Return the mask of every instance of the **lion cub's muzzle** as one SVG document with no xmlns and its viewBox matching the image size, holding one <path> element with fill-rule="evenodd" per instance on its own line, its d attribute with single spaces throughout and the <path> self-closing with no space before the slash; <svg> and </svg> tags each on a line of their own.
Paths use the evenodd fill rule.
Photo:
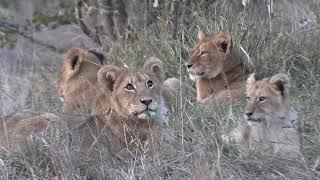
<svg viewBox="0 0 320 180">
<path fill-rule="evenodd" d="M 252 122 L 261 122 L 265 119 L 262 118 L 256 114 L 253 113 L 255 112 L 250 111 L 246 111 L 245 113 L 245 117 L 247 121 Z"/>
<path fill-rule="evenodd" d="M 143 119 L 147 119 L 152 117 L 156 115 L 156 111 L 158 107 L 158 103 L 157 103 L 151 98 L 143 98 L 139 100 L 139 104 L 137 105 L 132 105 L 132 111 L 131 111 L 133 115 L 138 117 L 139 118 Z"/>
</svg>

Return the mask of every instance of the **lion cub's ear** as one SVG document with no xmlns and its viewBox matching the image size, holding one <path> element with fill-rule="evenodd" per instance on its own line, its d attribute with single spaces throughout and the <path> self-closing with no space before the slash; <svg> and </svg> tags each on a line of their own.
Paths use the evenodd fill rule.
<svg viewBox="0 0 320 180">
<path fill-rule="evenodd" d="M 121 71 L 121 69 L 116 66 L 112 65 L 107 65 L 105 66 L 104 66 L 99 70 L 97 74 L 98 80 L 99 84 L 100 83 L 109 90 L 112 91 L 113 91 L 113 87 L 116 79 L 119 74 Z"/>
<path fill-rule="evenodd" d="M 162 82 L 164 78 L 163 67 L 161 60 L 155 57 L 150 57 L 150 58 L 146 60 L 144 64 L 143 69 L 147 71 L 155 74 L 158 79 Z"/>
<path fill-rule="evenodd" d="M 200 30 L 199 30 L 197 35 L 198 41 L 202 41 L 203 40 L 206 38 L 207 38 L 208 35 L 204 32 Z"/>
<path fill-rule="evenodd" d="M 280 91 L 283 96 L 284 94 L 284 93 L 289 91 L 290 83 L 288 76 L 284 74 L 278 74 L 270 78 L 269 82 L 276 91 Z"/>
<path fill-rule="evenodd" d="M 81 63 L 83 60 L 83 55 L 84 57 L 82 50 L 79 48 L 70 48 L 65 55 L 64 64 L 73 74 L 75 74 L 79 71 Z"/>
<path fill-rule="evenodd" d="M 216 39 L 216 42 L 219 49 L 224 53 L 230 53 L 231 50 L 233 46 L 232 38 L 230 33 L 226 32 L 219 32 L 214 35 L 217 38 L 213 38 Z"/>
<path fill-rule="evenodd" d="M 256 81 L 256 77 L 255 73 L 251 73 L 253 74 L 250 74 L 247 80 L 246 87 L 247 89 L 251 89 L 254 85 Z"/>
</svg>

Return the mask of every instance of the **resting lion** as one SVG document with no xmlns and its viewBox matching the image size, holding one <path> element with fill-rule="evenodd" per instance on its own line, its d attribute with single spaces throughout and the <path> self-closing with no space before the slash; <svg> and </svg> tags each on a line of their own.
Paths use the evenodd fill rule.
<svg viewBox="0 0 320 180">
<path fill-rule="evenodd" d="M 288 93 L 290 85 L 289 78 L 284 74 L 278 74 L 270 78 L 257 79 L 253 73 L 247 80 L 247 88 L 246 92 L 248 101 L 245 107 L 245 116 L 247 120 L 245 124 L 236 128 L 229 134 L 222 137 L 223 141 L 226 143 L 234 142 L 238 143 L 245 148 L 254 149 L 263 145 L 273 150 L 273 152 L 288 156 L 299 157 L 301 156 L 300 148 L 301 144 L 299 139 L 299 133 L 294 128 L 292 122 L 297 119 L 296 111 L 291 107 Z"/>
<path fill-rule="evenodd" d="M 106 104 L 110 104 L 109 108 L 105 110 L 105 114 L 94 117 L 95 123 L 90 125 L 93 127 L 97 127 L 96 133 L 89 132 L 85 133 L 82 133 L 84 138 L 94 139 L 107 138 L 105 141 L 112 142 L 109 147 L 121 149 L 125 147 L 129 149 L 144 148 L 147 144 L 151 151 L 157 150 L 162 141 L 163 135 L 163 124 L 168 124 L 170 103 L 168 89 L 163 84 L 162 65 L 161 61 L 155 58 L 153 58 L 146 61 L 142 70 L 132 69 L 120 69 L 119 67 L 112 65 L 107 65 L 101 68 L 98 73 L 98 80 L 100 88 L 104 91 L 105 94 L 109 94 L 111 98 L 100 99 Z M 90 140 L 85 141 L 92 142 Z"/>
<path fill-rule="evenodd" d="M 63 102 L 63 109 L 65 113 L 80 114 L 85 115 L 103 113 L 101 112 L 93 112 L 93 108 L 95 111 L 102 109 L 99 99 L 100 97 L 96 94 L 101 94 L 100 90 L 97 86 L 98 79 L 97 78 L 97 73 L 101 67 L 103 62 L 104 56 L 94 51 L 89 51 L 78 48 L 70 48 L 65 55 L 64 62 L 62 66 L 60 75 L 57 87 L 58 91 L 62 98 Z"/>
<path fill-rule="evenodd" d="M 104 110 L 109 108 L 110 105 L 100 101 L 102 99 L 108 99 L 111 95 L 103 90 L 98 84 L 97 74 L 101 67 L 102 67 L 103 55 L 93 51 L 89 51 L 78 48 L 71 48 L 66 52 L 57 87 L 59 93 L 63 101 L 63 109 L 65 113 L 71 114 L 94 115 L 105 114 Z M 180 88 L 180 81 L 175 78 L 170 78 L 164 81 L 162 64 L 159 70 L 159 79 L 165 88 L 164 93 L 166 97 L 172 96 L 166 100 L 171 101 L 170 106 L 173 102 L 174 98 L 178 94 L 180 90 L 185 90 Z M 162 63 L 157 57 L 150 57 L 146 62 L 144 66 L 149 66 L 153 63 Z"/>
<path fill-rule="evenodd" d="M 2 117 L 0 117 L 1 122 L 0 125 L 0 146 L 7 148 L 9 148 L 13 146 L 11 145 L 19 144 L 23 143 L 28 137 L 34 133 L 41 132 L 45 130 L 50 124 L 55 123 L 62 120 L 59 117 L 51 113 L 39 113 L 28 111 L 24 111 L 22 112 L 14 113 L 8 116 Z"/>
<path fill-rule="evenodd" d="M 174 93 L 173 89 L 179 86 L 179 80 L 175 79 L 163 80 L 163 70 L 161 61 L 156 58 L 151 58 L 145 62 L 143 69 L 139 70 L 135 69 L 121 69 L 116 66 L 110 65 L 103 66 L 97 73 L 97 82 L 93 88 L 100 90 L 95 93 L 90 94 L 93 99 L 99 97 L 99 102 L 102 106 L 93 106 L 94 113 L 97 107 L 100 113 L 84 117 L 81 124 L 73 127 L 74 120 L 70 121 L 70 117 L 61 116 L 60 120 L 67 122 L 74 135 L 78 136 L 81 141 L 83 151 L 89 152 L 95 145 L 106 144 L 112 148 L 114 152 L 118 152 L 122 149 L 127 148 L 131 150 L 140 149 L 146 149 L 153 152 L 157 150 L 162 141 L 163 133 L 168 122 L 170 113 L 169 109 Z M 40 131 L 44 130 L 52 119 L 59 119 L 51 113 L 49 119 L 47 114 L 33 114 L 35 113 L 21 114 L 18 113 L 12 116 L 3 118 L 8 124 L 5 129 L 3 126 L 0 131 L 7 132 L 1 134 L 1 139 L 7 139 L 5 135 L 8 134 L 13 137 L 16 137 L 15 132 L 21 129 L 19 124 L 25 124 L 21 127 L 27 127 L 29 128 L 23 128 L 24 132 L 25 138 L 34 131 Z M 82 89 L 77 89 L 80 94 Z M 71 83 L 69 88 L 73 88 Z M 82 86 L 75 86 L 78 88 Z"/>
<path fill-rule="evenodd" d="M 237 49 L 233 47 L 231 35 L 227 32 L 219 32 L 210 36 L 199 30 L 198 37 L 198 42 L 196 46 L 193 50 L 188 60 L 185 64 L 189 73 L 191 80 L 196 81 L 197 97 L 197 101 L 200 103 L 207 103 L 211 98 L 222 102 L 229 102 L 241 95 L 245 80 L 250 72 L 249 68 L 246 67 Z"/>
</svg>

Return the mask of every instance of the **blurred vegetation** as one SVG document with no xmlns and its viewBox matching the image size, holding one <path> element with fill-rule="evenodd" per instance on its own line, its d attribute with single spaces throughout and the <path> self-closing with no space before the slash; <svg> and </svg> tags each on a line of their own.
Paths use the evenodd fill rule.
<svg viewBox="0 0 320 180">
<path fill-rule="evenodd" d="M 80 162 L 87 165 L 87 171 L 103 180 L 107 173 L 114 178 L 125 179 L 148 179 L 152 177 L 162 179 L 258 179 L 319 179 L 320 135 L 319 129 L 320 115 L 320 25 L 316 22 L 307 27 L 297 28 L 296 24 L 309 16 L 300 15 L 311 13 L 309 5 L 317 1 L 283 1 L 279 3 L 304 3 L 304 6 L 299 6 L 299 12 L 289 9 L 291 14 L 283 14 L 285 6 L 274 7 L 274 13 L 270 21 L 266 4 L 262 1 L 253 2 L 246 7 L 239 5 L 235 7 L 226 0 L 204 0 L 192 2 L 190 6 L 192 22 L 188 27 L 178 26 L 177 39 L 173 40 L 170 34 L 170 1 L 164 1 L 151 23 L 146 26 L 135 35 L 135 39 L 124 44 L 114 41 L 108 42 L 108 46 L 101 47 L 106 56 L 106 64 L 114 64 L 119 66 L 140 67 L 148 56 L 155 56 L 161 59 L 164 65 L 166 77 L 180 77 L 192 90 L 190 97 L 182 97 L 191 102 L 190 109 L 183 111 L 177 107 L 171 123 L 175 136 L 174 142 L 168 142 L 163 150 L 156 159 L 128 160 L 126 166 L 120 167 L 104 167 L 110 160 L 102 158 L 93 162 L 88 160 Z M 237 103 L 230 105 L 223 105 L 212 101 L 207 111 L 195 103 L 195 96 L 194 83 L 188 79 L 188 75 L 184 67 L 184 63 L 195 44 L 198 30 L 203 30 L 209 33 L 221 31 L 228 31 L 232 33 L 234 43 L 236 48 L 243 48 L 248 55 L 246 62 L 254 66 L 255 72 L 268 76 L 281 72 L 290 75 L 292 87 L 290 93 L 293 106 L 299 113 L 300 127 L 304 141 L 304 149 L 305 163 L 279 158 L 271 154 L 260 152 L 249 154 L 237 150 L 233 147 L 223 149 L 219 143 L 221 134 L 228 132 L 243 122 L 242 110 L 245 103 L 244 97 Z M 61 112 L 61 103 L 57 102 L 58 96 L 53 89 L 41 91 L 52 76 L 53 72 L 41 73 L 42 82 L 36 78 L 24 77 L 32 81 L 31 94 L 27 99 L 28 108 L 38 111 Z M 34 176 L 40 179 L 50 177 L 46 169 L 37 157 L 39 141 L 35 141 L 35 149 L 28 152 L 29 154 L 15 154 L 7 153 L 8 157 L 4 161 L 5 168 L 0 171 L 4 174 L 16 170 L 11 164 L 13 160 L 22 167 L 27 167 L 30 177 L 33 171 L 38 173 Z M 75 151 L 76 147 L 58 146 L 54 144 L 43 151 L 45 157 L 51 158 L 57 171 L 63 175 L 67 175 L 64 168 L 68 167 L 73 174 L 69 174 L 73 179 L 81 176 L 76 164 L 70 156 Z M 39 24 L 49 25 L 53 22 L 62 22 L 65 17 L 70 24 L 75 22 L 74 9 L 71 5 L 62 3 L 65 13 L 61 21 L 57 12 L 50 16 L 42 12 L 35 13 L 32 22 L 32 26 Z M 8 38 L 7 33 L 0 35 L 0 39 Z M 21 177 L 19 173 L 12 177 Z M 320 12 L 320 8 L 313 11 Z M 270 22 L 272 27 L 270 32 Z"/>
<path fill-rule="evenodd" d="M 31 34 L 35 30 L 41 30 L 42 27 L 49 27 L 53 29 L 58 26 L 67 24 L 76 23 L 75 10 L 74 3 L 71 1 L 59 0 L 59 3 L 56 5 L 50 1 L 44 0 L 37 0 L 29 3 L 34 7 L 34 9 L 32 13 L 32 17 L 25 17 L 25 22 L 15 23 L 16 16 L 15 12 L 19 11 L 19 1 L 10 1 L 4 0 L 0 2 L 0 38 L 0 47 L 14 48 L 16 43 L 18 34 L 21 33 L 25 35 Z M 41 9 L 41 5 L 43 5 L 43 9 Z"/>
</svg>

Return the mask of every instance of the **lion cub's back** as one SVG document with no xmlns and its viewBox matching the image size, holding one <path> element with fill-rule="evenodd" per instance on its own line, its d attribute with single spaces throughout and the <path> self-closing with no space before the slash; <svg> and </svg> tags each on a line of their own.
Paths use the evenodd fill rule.
<svg viewBox="0 0 320 180">
<path fill-rule="evenodd" d="M 21 143 L 33 133 L 44 131 L 49 125 L 49 124 L 60 121 L 59 117 L 51 113 L 39 113 L 28 111 L 24 111 L 22 112 L 18 112 L 5 117 L 0 118 L 2 121 L 2 123 L 0 123 L 0 146 L 7 147 Z"/>
</svg>

